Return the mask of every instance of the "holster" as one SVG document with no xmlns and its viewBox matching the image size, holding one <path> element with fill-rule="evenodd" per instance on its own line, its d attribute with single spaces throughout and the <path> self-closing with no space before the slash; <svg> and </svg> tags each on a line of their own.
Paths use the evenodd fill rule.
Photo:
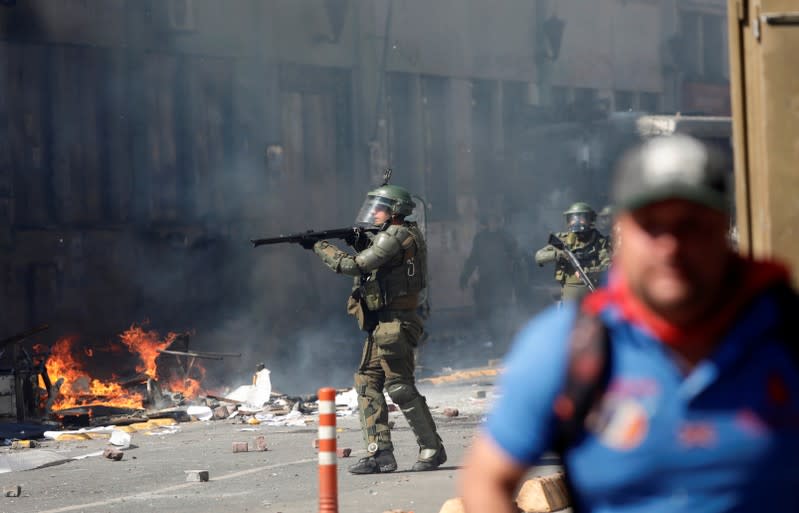
<svg viewBox="0 0 799 513">
<path fill-rule="evenodd" d="M 354 316 L 358 323 L 359 328 L 366 332 L 372 332 L 378 324 L 377 314 L 366 309 L 360 296 L 360 290 L 356 289 L 347 300 L 347 310 L 348 314 Z"/>
</svg>

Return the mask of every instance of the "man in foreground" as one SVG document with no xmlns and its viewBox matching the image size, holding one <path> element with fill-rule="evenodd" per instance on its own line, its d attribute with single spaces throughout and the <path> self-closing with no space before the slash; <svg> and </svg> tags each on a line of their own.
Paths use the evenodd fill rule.
<svg viewBox="0 0 799 513">
<path fill-rule="evenodd" d="M 618 209 L 617 222 L 625 243 L 617 249 L 608 286 L 561 310 L 550 310 L 533 320 L 517 338 L 500 385 L 502 395 L 467 457 L 460 486 L 468 513 L 515 512 L 514 491 L 525 474 L 547 449 L 560 452 L 571 488 L 574 508 L 582 512 L 669 512 L 799 511 L 799 472 L 795 471 L 799 450 L 799 369 L 791 319 L 798 304 L 784 266 L 739 258 L 727 244 L 729 203 L 728 174 L 717 155 L 693 138 L 676 136 L 652 139 L 625 156 L 617 170 L 613 194 Z"/>
</svg>

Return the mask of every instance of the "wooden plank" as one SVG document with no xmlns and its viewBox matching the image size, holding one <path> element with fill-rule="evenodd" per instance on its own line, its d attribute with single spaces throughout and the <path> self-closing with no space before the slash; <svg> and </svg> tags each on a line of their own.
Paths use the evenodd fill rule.
<svg viewBox="0 0 799 513">
<path fill-rule="evenodd" d="M 298 198 L 305 178 L 304 174 L 305 168 L 304 156 L 303 111 L 302 93 L 293 92 L 285 92 L 281 94 L 283 147 L 283 172 L 278 189 L 284 191 L 279 200 L 283 204 L 287 205 L 291 198 Z"/>
<path fill-rule="evenodd" d="M 104 129 L 107 147 L 103 169 L 104 176 L 100 178 L 107 184 L 106 208 L 111 220 L 118 222 L 125 222 L 133 219 L 133 181 L 130 137 L 133 120 L 131 113 L 133 103 L 129 97 L 128 83 L 135 78 L 129 74 L 129 60 L 125 51 L 115 50 L 109 55 L 108 72 L 108 85 L 105 98 L 108 106 L 101 125 Z"/>
<path fill-rule="evenodd" d="M 158 222 L 174 221 L 177 217 L 177 153 L 175 101 L 177 68 L 177 58 L 170 55 L 153 53 L 146 56 L 144 61 L 144 82 L 149 84 L 144 93 L 145 122 L 145 134 L 148 153 L 146 172 L 149 178 L 149 192 L 147 216 L 150 220 Z"/>
<path fill-rule="evenodd" d="M 342 205 L 342 199 L 337 194 L 336 158 L 334 101 L 331 94 L 304 94 L 303 100 L 304 153 L 306 165 L 304 175 L 309 184 L 308 191 L 313 205 L 319 206 L 315 210 L 317 218 L 312 220 L 318 226 L 329 224 L 333 218 L 343 222 L 339 211 L 349 210 L 351 217 L 358 206 Z"/>
<path fill-rule="evenodd" d="M 79 139 L 80 168 L 75 170 L 82 186 L 79 191 L 73 191 L 83 196 L 83 209 L 81 221 L 88 224 L 95 224 L 105 221 L 103 214 L 102 203 L 103 190 L 100 166 L 100 149 L 105 137 L 99 134 L 101 128 L 98 122 L 99 106 L 106 107 L 104 100 L 104 87 L 107 82 L 107 75 L 105 69 L 105 56 L 103 52 L 92 48 L 80 48 L 76 57 L 80 67 L 76 67 L 79 72 L 77 79 L 79 83 L 79 97 L 76 124 L 80 129 Z"/>
<path fill-rule="evenodd" d="M 73 126 L 79 86 L 76 80 L 75 71 L 78 67 L 76 47 L 59 46 L 52 49 L 52 65 L 53 85 L 51 92 L 52 152 L 53 187 L 58 219 L 61 223 L 73 224 L 81 218 L 81 201 L 75 190 L 80 186 L 75 183 L 75 168 L 79 166 L 79 145 L 77 129 Z"/>
<path fill-rule="evenodd" d="M 189 99 L 188 112 L 189 138 L 188 143 L 190 156 L 188 164 L 191 170 L 189 180 L 193 189 L 192 201 L 195 212 L 200 218 L 224 215 L 229 208 L 225 200 L 229 190 L 226 186 L 230 178 L 226 163 L 226 140 L 231 88 L 230 83 L 232 67 L 229 61 L 209 58 L 194 58 L 189 61 Z"/>
</svg>

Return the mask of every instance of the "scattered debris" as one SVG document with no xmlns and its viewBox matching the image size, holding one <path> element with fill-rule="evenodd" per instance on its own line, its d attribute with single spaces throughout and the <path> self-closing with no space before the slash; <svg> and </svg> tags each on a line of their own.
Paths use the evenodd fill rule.
<svg viewBox="0 0 799 513">
<path fill-rule="evenodd" d="M 252 385 L 244 385 L 239 387 L 231 393 L 226 396 L 227 399 L 235 401 L 242 404 L 242 409 L 254 412 L 262 411 L 263 407 L 270 399 L 272 388 L 270 378 L 270 372 L 266 367 L 257 372 L 254 376 Z"/>
<path fill-rule="evenodd" d="M 125 449 L 129 448 L 132 440 L 130 433 L 120 430 L 115 429 L 111 434 L 109 441 L 110 444 L 119 448 L 120 449 Z"/>
<path fill-rule="evenodd" d="M 482 399 L 486 398 L 486 391 L 484 390 L 479 390 L 474 392 L 474 397 L 478 399 Z"/>
<path fill-rule="evenodd" d="M 447 417 L 458 417 L 459 415 L 459 410 L 456 408 L 445 408 L 443 411 L 443 415 Z"/>
<path fill-rule="evenodd" d="M 256 451 L 260 451 L 261 452 L 266 451 L 268 450 L 265 436 L 259 436 L 255 438 L 255 442 L 254 446 Z"/>
<path fill-rule="evenodd" d="M 107 447 L 103 452 L 103 457 L 115 461 L 119 461 L 123 459 L 124 453 L 121 451 L 113 447 Z"/>
<path fill-rule="evenodd" d="M 213 418 L 217 420 L 223 420 L 229 417 L 231 413 L 227 406 L 221 405 L 213 410 Z"/>
<path fill-rule="evenodd" d="M 191 417 L 201 421 L 206 421 L 211 420 L 214 414 L 212 410 L 207 406 L 193 406 L 195 405 L 187 407 L 186 413 Z"/>
<path fill-rule="evenodd" d="M 209 470 L 186 470 L 186 482 L 205 482 L 209 481 Z"/>
<path fill-rule="evenodd" d="M 388 411 L 391 412 L 395 412 L 400 411 L 400 409 L 397 405 L 392 403 L 393 404 L 388 404 Z"/>
<path fill-rule="evenodd" d="M 350 457 L 352 450 L 351 448 L 337 448 L 337 456 L 340 458 L 346 458 Z"/>
<path fill-rule="evenodd" d="M 21 486 L 17 485 L 7 486 L 3 487 L 3 496 L 8 497 L 19 497 L 21 494 Z"/>
<path fill-rule="evenodd" d="M 318 449 L 319 447 L 319 439 L 314 439 L 312 443 L 312 446 L 314 449 Z"/>
<path fill-rule="evenodd" d="M 232 446 L 233 450 L 234 453 L 243 452 L 248 452 L 248 443 L 246 442 L 233 442 Z"/>
</svg>

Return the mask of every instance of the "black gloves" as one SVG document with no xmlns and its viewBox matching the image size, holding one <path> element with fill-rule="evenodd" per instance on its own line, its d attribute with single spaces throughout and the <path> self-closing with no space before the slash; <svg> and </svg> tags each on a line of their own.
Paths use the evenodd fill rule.
<svg viewBox="0 0 799 513">
<path fill-rule="evenodd" d="M 360 238 L 361 234 L 360 230 L 354 228 L 343 240 L 350 246 L 354 247 Z"/>
<path fill-rule="evenodd" d="M 302 238 L 299 242 L 300 246 L 305 249 L 308 250 L 312 250 L 314 246 L 317 241 L 315 239 L 309 238 Z"/>
</svg>

